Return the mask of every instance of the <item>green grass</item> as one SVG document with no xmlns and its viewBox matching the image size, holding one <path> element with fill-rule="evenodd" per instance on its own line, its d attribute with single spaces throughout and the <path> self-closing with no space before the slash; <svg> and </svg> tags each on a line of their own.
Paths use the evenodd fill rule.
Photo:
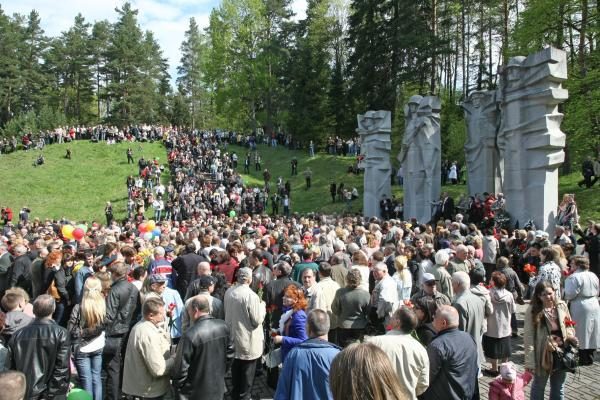
<svg viewBox="0 0 600 400">
<path fill-rule="evenodd" d="M 259 145 L 259 152 L 263 158 L 262 168 L 268 168 L 272 175 L 272 182 L 276 182 L 278 176 L 282 175 L 284 182 L 289 179 L 292 186 L 292 201 L 291 208 L 293 212 L 307 213 L 308 212 L 341 213 L 345 211 L 344 203 L 338 202 L 332 203 L 329 191 L 329 185 L 333 180 L 338 184 L 343 182 L 346 188 L 356 187 L 362 195 L 363 181 L 363 175 L 358 176 L 346 173 L 348 166 L 352 165 L 354 158 L 333 156 L 318 152 L 314 157 L 310 158 L 307 151 L 291 151 L 281 147 L 273 148 Z M 576 184 L 582 179 L 579 172 L 560 177 L 559 192 L 559 201 L 564 193 L 574 193 L 577 202 L 582 224 L 588 219 L 600 220 L 600 186 L 598 182 L 592 189 L 581 189 Z M 252 163 L 251 175 L 243 175 L 245 183 L 258 186 L 262 185 L 262 171 L 255 171 Z M 460 195 L 466 193 L 466 185 L 445 185 L 442 190 L 448 192 L 456 201 Z M 313 171 L 312 186 L 311 190 L 305 190 L 305 182 L 302 172 L 309 166 Z M 243 163 L 247 149 L 235 146 L 230 146 L 230 151 L 235 150 L 239 156 L 239 163 L 238 170 L 243 172 Z M 299 160 L 298 176 L 291 176 L 290 160 L 295 156 Z M 395 184 L 392 188 L 392 194 L 398 198 L 403 198 L 402 188 Z M 353 202 L 353 211 L 358 212 L 362 209 L 362 199 L 360 198 Z M 393 153 L 392 159 L 396 158 Z"/>
<path fill-rule="evenodd" d="M 0 196 L 0 206 L 9 205 L 13 210 L 16 220 L 20 208 L 25 205 L 32 209 L 32 217 L 49 218 L 66 218 L 79 221 L 104 220 L 104 205 L 107 200 L 112 201 L 116 218 L 125 217 L 127 195 L 125 181 L 128 174 L 137 174 L 137 165 L 127 165 L 125 152 L 129 144 L 107 145 L 82 141 L 69 144 L 47 146 L 44 152 L 46 163 L 43 167 L 33 168 L 32 163 L 38 152 L 19 152 L 0 156 L 0 179 L 4 184 Z M 291 211 L 300 213 L 317 212 L 332 214 L 345 212 L 344 202 L 332 203 L 328 185 L 334 180 L 337 184 L 343 182 L 346 188 L 356 187 L 362 193 L 363 175 L 347 174 L 347 169 L 354 161 L 353 157 L 338 157 L 320 153 L 309 159 L 307 151 L 290 151 L 283 147 L 273 148 L 259 145 L 259 151 L 263 159 L 262 168 L 268 168 L 272 176 L 272 185 L 276 183 L 278 176 L 282 176 L 284 181 L 290 180 L 292 188 Z M 560 178 L 559 196 L 565 193 L 575 193 L 583 223 L 588 218 L 600 220 L 600 184 L 591 189 L 580 189 L 576 183 L 581 179 L 579 172 Z M 134 155 L 136 160 L 142 155 L 147 158 L 159 157 L 160 162 L 166 162 L 166 151 L 160 143 L 133 143 Z M 255 171 L 252 164 L 251 174 L 243 176 L 245 182 L 253 186 L 262 186 L 262 171 Z M 243 163 L 247 149 L 230 145 L 228 151 L 235 151 L 239 154 L 238 171 L 243 172 Z M 302 173 L 308 166 L 313 170 L 312 188 L 305 191 L 305 181 Z M 467 189 L 464 185 L 443 187 L 456 199 Z M 292 177 L 290 162 L 294 155 L 299 160 L 298 175 Z M 362 198 L 353 202 L 353 212 L 359 212 L 362 208 Z M 402 198 L 402 189 L 398 186 L 392 186 L 395 197 Z M 72 148 L 73 160 L 63 159 L 67 148 Z M 162 178 L 165 183 L 169 177 L 167 168 Z M 141 144 L 143 151 L 137 150 Z"/>
<path fill-rule="evenodd" d="M 32 210 L 31 217 L 58 219 L 62 217 L 79 221 L 104 220 L 104 208 L 106 201 L 112 201 L 115 218 L 122 219 L 126 213 L 127 191 L 125 181 L 129 174 L 137 175 L 138 169 L 137 164 L 127 164 L 126 151 L 129 144 L 123 143 L 109 146 L 103 143 L 93 143 L 86 141 L 78 141 L 67 144 L 54 144 L 46 147 L 43 151 L 46 160 L 44 165 L 37 167 L 32 166 L 34 160 L 39 155 L 39 151 L 17 152 L 0 156 L 0 180 L 3 184 L 3 189 L 0 193 L 0 205 L 9 206 L 13 209 L 15 221 L 21 207 L 26 206 Z M 159 157 L 159 162 L 166 162 L 166 152 L 161 143 L 133 143 L 135 161 L 142 155 L 146 158 Z M 72 150 L 72 160 L 64 159 L 67 147 Z M 168 167 L 162 177 L 165 183 L 168 179 Z"/>
</svg>

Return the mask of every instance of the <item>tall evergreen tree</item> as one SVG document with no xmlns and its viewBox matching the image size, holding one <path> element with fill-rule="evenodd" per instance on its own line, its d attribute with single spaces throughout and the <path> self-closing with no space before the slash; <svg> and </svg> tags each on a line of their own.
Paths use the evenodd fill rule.
<svg viewBox="0 0 600 400">
<path fill-rule="evenodd" d="M 191 120 L 191 124 L 194 129 L 199 117 L 202 121 L 204 111 L 203 100 L 206 90 L 204 83 L 204 76 L 203 65 L 206 48 L 205 40 L 199 29 L 194 17 L 189 20 L 189 27 L 185 34 L 185 39 L 181 46 L 181 55 L 180 65 L 177 69 L 179 75 L 177 82 L 180 92 L 187 101 Z"/>
<path fill-rule="evenodd" d="M 289 115 L 288 126 L 291 133 L 305 140 L 311 139 L 315 140 L 320 139 L 331 133 L 329 129 L 332 124 L 328 108 L 329 94 L 329 85 L 332 73 L 330 68 L 333 33 L 334 19 L 329 13 L 330 0 L 309 0 L 306 19 L 298 23 L 298 32 L 296 38 L 296 46 L 291 55 L 289 69 L 291 70 Z"/>
</svg>

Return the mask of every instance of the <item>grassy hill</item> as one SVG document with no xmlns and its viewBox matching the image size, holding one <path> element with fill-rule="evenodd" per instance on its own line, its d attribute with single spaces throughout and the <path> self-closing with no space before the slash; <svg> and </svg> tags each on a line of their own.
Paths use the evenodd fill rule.
<svg viewBox="0 0 600 400">
<path fill-rule="evenodd" d="M 83 220 L 104 220 L 103 210 L 106 200 L 113 202 L 116 218 L 123 218 L 127 204 L 125 180 L 128 175 L 137 173 L 137 165 L 127 165 L 125 152 L 129 144 L 106 145 L 82 141 L 69 144 L 47 146 L 44 153 L 47 163 L 41 167 L 33 168 L 32 163 L 38 152 L 19 152 L 0 156 L 0 180 L 5 184 L 0 194 L 0 206 L 9 205 L 17 215 L 19 209 L 25 205 L 32 209 L 32 216 L 58 218 L 65 216 L 70 219 Z M 354 161 L 352 157 L 338 157 L 320 153 L 310 159 L 306 151 L 292 151 L 282 147 L 274 148 L 259 145 L 259 152 L 263 158 L 262 168 L 269 168 L 274 184 L 280 175 L 285 182 L 289 180 L 292 188 L 291 207 L 293 212 L 343 213 L 346 205 L 341 202 L 332 203 L 329 191 L 329 184 L 334 181 L 338 184 L 343 182 L 346 188 L 356 187 L 362 194 L 363 176 L 346 173 Z M 559 191 L 560 197 L 564 193 L 575 193 L 583 223 L 588 217 L 600 221 L 600 184 L 591 189 L 580 189 L 576 184 L 581 178 L 579 172 L 561 177 Z M 136 161 L 142 155 L 147 158 L 158 157 L 161 163 L 166 161 L 166 151 L 160 143 L 134 143 L 133 148 Z M 255 171 L 252 164 L 251 173 L 242 177 L 248 185 L 262 186 L 262 171 Z M 243 162 L 247 149 L 236 146 L 229 146 L 228 151 L 235 151 L 239 156 L 238 170 L 243 172 Z M 444 186 L 455 199 L 467 189 L 464 185 Z M 306 190 L 303 172 L 309 166 L 313 172 L 312 189 Z M 298 158 L 298 176 L 291 176 L 290 160 L 294 157 Z M 353 202 L 352 210 L 358 212 L 362 207 L 362 199 Z M 402 197 L 402 189 L 398 186 L 392 186 L 395 197 Z M 72 148 L 73 160 L 64 159 L 66 148 Z M 163 176 L 165 182 L 169 178 L 166 172 Z"/>
<path fill-rule="evenodd" d="M 116 218 L 122 218 L 125 214 L 127 198 L 126 179 L 129 174 L 136 175 L 138 171 L 137 164 L 127 164 L 126 151 L 128 144 L 107 145 L 102 143 L 93 143 L 86 141 L 79 141 L 66 144 L 47 145 L 43 151 L 46 161 L 44 165 L 36 167 L 31 166 L 40 153 L 36 151 L 24 152 L 20 151 L 0 156 L 0 181 L 4 183 L 0 196 L 0 205 L 12 207 L 16 219 L 20 208 L 27 205 L 32 211 L 31 217 L 47 218 L 60 218 L 64 216 L 70 219 L 86 221 L 96 220 L 104 221 L 104 208 L 106 201 L 112 201 Z M 160 162 L 166 162 L 166 153 L 161 143 L 136 143 L 132 146 L 136 160 L 143 155 L 145 158 L 159 157 Z M 72 150 L 72 160 L 65 159 L 67 147 Z"/>
</svg>

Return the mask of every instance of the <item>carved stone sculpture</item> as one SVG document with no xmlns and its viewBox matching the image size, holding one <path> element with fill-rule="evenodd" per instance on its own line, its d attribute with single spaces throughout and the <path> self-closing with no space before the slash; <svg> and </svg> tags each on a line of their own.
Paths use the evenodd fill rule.
<svg viewBox="0 0 600 400">
<path fill-rule="evenodd" d="M 468 177 L 468 193 L 472 196 L 486 192 L 491 193 L 501 193 L 501 181 L 499 152 L 496 142 L 500 121 L 500 114 L 495 91 L 473 91 L 462 105 L 464 110 L 467 130 L 467 140 L 464 147 Z"/>
<path fill-rule="evenodd" d="M 439 98 L 432 96 L 412 96 L 405 108 L 406 126 L 401 150 L 398 159 L 401 163 L 404 175 L 404 215 L 406 219 L 415 218 L 420 222 L 426 223 L 430 221 L 432 216 L 432 203 L 439 201 L 441 186 L 441 151 L 440 118 L 441 104 Z"/>
<path fill-rule="evenodd" d="M 358 125 L 357 133 L 361 136 L 361 150 L 359 168 L 365 169 L 364 178 L 363 215 L 367 217 L 380 217 L 381 213 L 379 203 L 384 196 L 391 198 L 391 173 L 392 169 L 390 160 L 391 144 L 391 111 L 368 111 L 362 115 L 357 115 Z"/>
<path fill-rule="evenodd" d="M 568 91 L 562 88 L 562 84 L 567 78 L 567 61 L 565 52 L 554 48 L 549 48 L 529 56 L 512 58 L 502 72 L 502 121 L 497 141 L 503 166 L 503 189 L 507 202 L 507 209 L 513 220 L 522 226 L 531 218 L 536 226 L 548 231 L 552 231 L 555 223 L 555 215 L 558 204 L 558 168 L 564 161 L 565 134 L 559 129 L 564 114 L 558 113 L 558 105 L 568 99 Z"/>
</svg>

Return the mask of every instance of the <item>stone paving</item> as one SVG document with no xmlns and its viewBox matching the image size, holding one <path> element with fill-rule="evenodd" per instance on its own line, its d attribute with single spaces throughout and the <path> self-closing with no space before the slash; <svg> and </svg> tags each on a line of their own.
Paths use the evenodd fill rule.
<svg viewBox="0 0 600 400">
<path fill-rule="evenodd" d="M 580 368 L 577 374 L 568 374 L 565 389 L 565 400 L 600 400 L 600 357 L 597 352 L 594 365 Z M 526 306 L 518 306 L 517 313 L 517 318 L 519 322 L 519 337 L 512 340 L 513 352 L 511 361 L 515 363 L 520 371 L 523 371 L 523 366 L 524 358 L 522 332 L 523 322 L 523 316 Z M 252 399 L 272 399 L 275 392 L 266 385 L 266 377 L 263 375 L 255 380 Z M 479 380 L 480 386 L 480 399 L 488 399 L 489 384 L 493 378 L 484 377 Z M 526 399 L 529 399 L 530 388 L 531 384 L 526 387 Z M 227 380 L 228 387 L 231 380 Z M 545 397 L 548 398 L 548 390 Z"/>
</svg>

